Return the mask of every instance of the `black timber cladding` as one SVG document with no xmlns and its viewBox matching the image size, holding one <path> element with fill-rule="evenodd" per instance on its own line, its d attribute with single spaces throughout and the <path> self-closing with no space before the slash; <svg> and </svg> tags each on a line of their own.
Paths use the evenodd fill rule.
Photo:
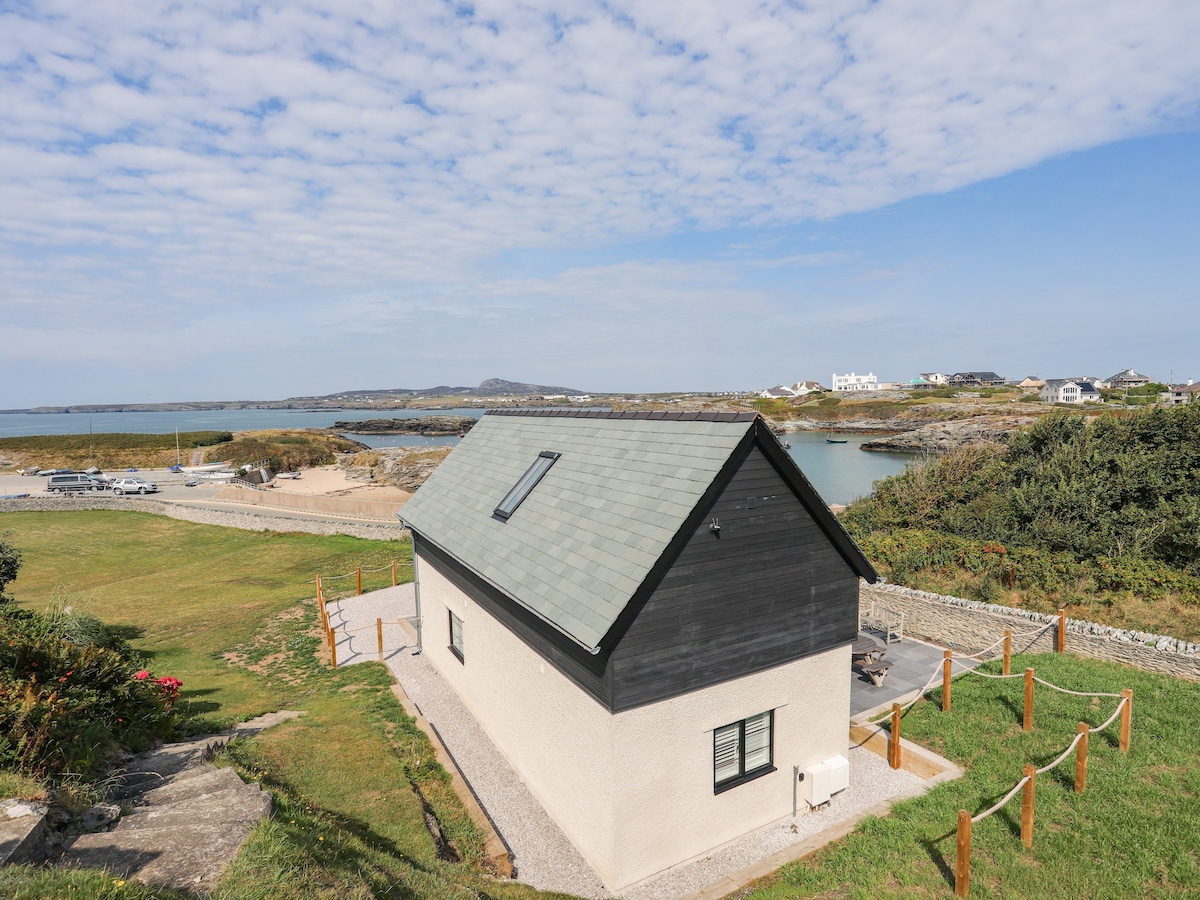
<svg viewBox="0 0 1200 900">
<path fill-rule="evenodd" d="M 604 640 L 598 654 L 592 655 L 442 549 L 414 534 L 414 549 L 464 592 L 599 703 L 614 712 L 654 702 L 759 671 L 849 642 L 857 630 L 858 575 L 874 580 L 876 574 L 761 420 L 755 422 Z M 709 529 L 713 515 L 722 524 L 718 534 Z"/>
<path fill-rule="evenodd" d="M 725 487 L 692 527 L 684 545 L 611 653 L 612 710 L 619 711 L 666 699 L 786 663 L 852 641 L 857 631 L 858 574 L 852 569 L 759 446 L 752 446 Z"/>
</svg>

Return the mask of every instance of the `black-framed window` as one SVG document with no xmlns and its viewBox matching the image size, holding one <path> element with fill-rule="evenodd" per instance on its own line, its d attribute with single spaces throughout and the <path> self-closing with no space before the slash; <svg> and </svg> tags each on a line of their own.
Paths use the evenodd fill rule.
<svg viewBox="0 0 1200 900">
<path fill-rule="evenodd" d="M 449 630 L 450 640 L 449 649 L 460 661 L 465 663 L 465 659 L 463 649 L 463 621 L 452 611 L 448 611 L 449 619 Z"/>
<path fill-rule="evenodd" d="M 718 793 L 774 771 L 773 760 L 773 709 L 721 727 L 714 730 L 714 793 Z"/>
<path fill-rule="evenodd" d="M 527 470 L 505 496 L 495 509 L 493 515 L 498 518 L 505 521 L 509 518 L 532 491 L 561 454 L 551 451 L 542 451 Z"/>
</svg>

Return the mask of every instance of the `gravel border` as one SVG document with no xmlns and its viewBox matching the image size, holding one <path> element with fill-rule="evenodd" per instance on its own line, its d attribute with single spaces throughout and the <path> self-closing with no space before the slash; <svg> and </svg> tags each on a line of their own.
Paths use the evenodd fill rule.
<svg viewBox="0 0 1200 900">
<path fill-rule="evenodd" d="M 406 584 L 327 604 L 337 637 L 339 665 L 379 659 L 374 619 L 384 620 L 384 658 L 392 672 L 437 732 L 514 857 L 516 879 L 537 888 L 600 900 L 614 896 L 541 806 L 450 687 L 423 656 L 415 656 L 413 643 L 394 622 L 415 614 L 414 586 Z M 677 900 L 719 881 L 890 799 L 917 791 L 924 781 L 906 770 L 892 770 L 884 758 L 860 746 L 847 752 L 850 765 L 850 786 L 821 810 L 772 824 L 696 861 L 672 868 L 621 894 L 629 900 Z"/>
</svg>

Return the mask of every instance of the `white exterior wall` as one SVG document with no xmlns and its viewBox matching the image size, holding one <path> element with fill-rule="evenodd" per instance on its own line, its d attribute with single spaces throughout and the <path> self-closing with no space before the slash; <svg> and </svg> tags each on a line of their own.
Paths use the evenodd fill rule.
<svg viewBox="0 0 1200 900">
<path fill-rule="evenodd" d="M 832 391 L 844 391 L 878 390 L 877 377 L 870 373 L 864 377 L 851 372 L 847 375 L 832 374 Z"/>
<path fill-rule="evenodd" d="M 847 751 L 851 666 L 849 645 L 728 682 L 614 716 L 449 582 L 425 559 L 418 559 L 424 654 L 449 682 L 525 783 L 614 893 L 792 813 L 792 766 L 806 767 Z M 713 793 L 713 729 L 774 708 L 773 746 L 776 771 L 718 794 Z M 464 664 L 450 652 L 447 609 L 463 618 Z"/>
</svg>

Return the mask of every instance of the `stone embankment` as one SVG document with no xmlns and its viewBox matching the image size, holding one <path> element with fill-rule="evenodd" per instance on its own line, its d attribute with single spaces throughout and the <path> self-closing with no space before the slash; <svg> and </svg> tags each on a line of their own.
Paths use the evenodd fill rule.
<svg viewBox="0 0 1200 900">
<path fill-rule="evenodd" d="M 336 431 L 357 434 L 382 434 L 389 435 L 410 434 L 430 436 L 449 436 L 466 433 L 479 421 L 475 417 L 452 416 L 423 416 L 404 419 L 373 419 L 357 421 L 337 421 L 333 426 Z"/>
<path fill-rule="evenodd" d="M 398 524 L 384 523 L 376 524 L 318 520 L 292 517 L 261 508 L 254 512 L 234 512 L 193 507 L 149 499 L 118 498 L 102 496 L 81 496 L 77 497 L 34 497 L 17 500 L 0 500 L 0 512 L 29 511 L 51 511 L 101 509 L 144 512 L 202 524 L 258 531 L 301 532 L 322 535 L 342 534 L 374 540 L 397 540 L 407 536 L 407 530 Z"/>
<path fill-rule="evenodd" d="M 864 450 L 936 454 L 944 453 L 969 445 L 987 442 L 1005 442 L 1016 430 L 1034 423 L 1036 416 L 1013 416 L 1009 417 L 987 417 L 962 421 L 932 423 L 913 430 L 865 441 L 860 447 Z"/>
</svg>

